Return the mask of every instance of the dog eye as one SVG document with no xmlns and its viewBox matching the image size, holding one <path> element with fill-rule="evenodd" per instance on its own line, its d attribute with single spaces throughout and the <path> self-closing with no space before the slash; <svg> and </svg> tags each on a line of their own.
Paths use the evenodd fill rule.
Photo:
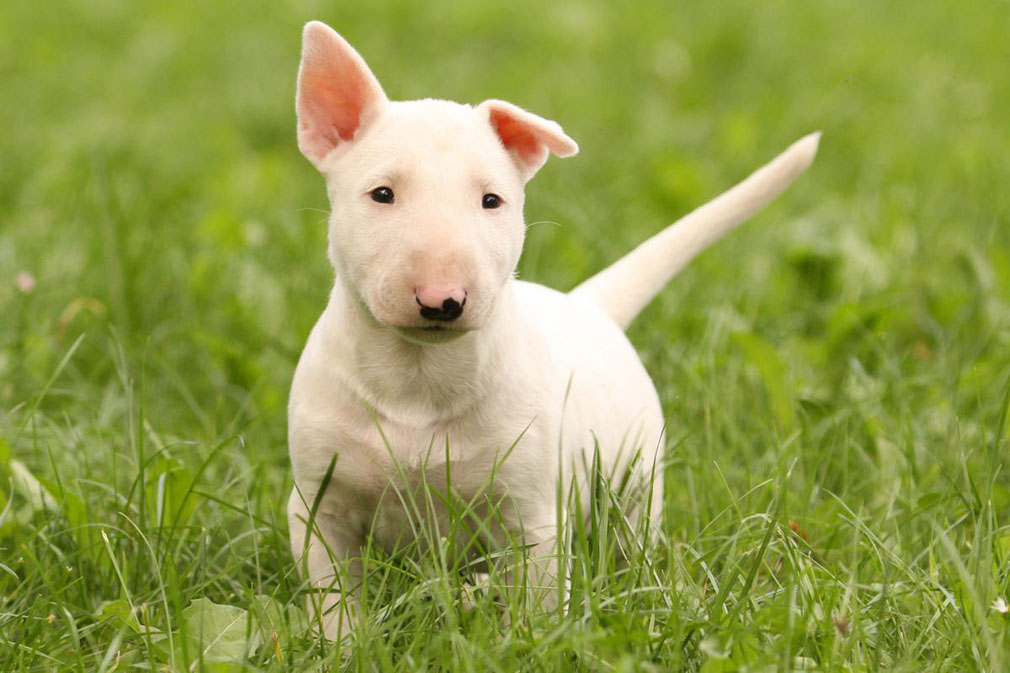
<svg viewBox="0 0 1010 673">
<path fill-rule="evenodd" d="M 385 187 L 379 187 L 371 191 L 371 197 L 373 201 L 385 204 L 390 204 L 394 202 L 394 194 L 391 188 Z"/>
<path fill-rule="evenodd" d="M 501 204 L 501 199 L 498 195 L 491 193 L 487 193 L 482 198 L 482 207 L 485 209 L 494 209 L 498 208 Z"/>
</svg>

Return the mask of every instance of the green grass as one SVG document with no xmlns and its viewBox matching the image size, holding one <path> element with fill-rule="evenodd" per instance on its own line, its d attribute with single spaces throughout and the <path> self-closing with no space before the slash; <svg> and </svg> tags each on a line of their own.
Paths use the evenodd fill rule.
<svg viewBox="0 0 1010 673">
<path fill-rule="evenodd" d="M 352 670 L 1000 671 L 1010 668 L 1009 619 L 992 605 L 1010 594 L 1010 481 L 1006 472 L 1010 333 L 1010 80 L 1005 73 L 1009 3 L 746 2 L 414 3 L 129 3 L 0 3 L 0 616 L 0 670 L 325 670 L 341 662 Z M 658 542 L 614 563 L 620 533 L 572 531 L 572 608 L 540 614 L 490 593 L 462 605 L 461 570 L 439 547 L 370 557 L 370 615 L 347 654 L 306 632 L 301 586 L 288 550 L 284 509 L 291 482 L 285 443 L 286 391 L 299 351 L 333 281 L 324 253 L 326 199 L 322 181 L 295 149 L 293 91 L 302 22 L 326 19 L 359 47 L 392 97 L 506 98 L 561 122 L 583 149 L 577 159 L 551 162 L 528 188 L 529 237 L 520 275 L 567 289 L 679 215 L 715 195 L 807 131 L 824 129 L 821 153 L 812 171 L 765 213 L 697 260 L 637 321 L 630 332 L 659 388 L 669 420 L 666 517 Z M 591 522 L 618 523 L 602 495 Z M 37 281 L 29 293 L 15 285 L 21 271 Z"/>
</svg>

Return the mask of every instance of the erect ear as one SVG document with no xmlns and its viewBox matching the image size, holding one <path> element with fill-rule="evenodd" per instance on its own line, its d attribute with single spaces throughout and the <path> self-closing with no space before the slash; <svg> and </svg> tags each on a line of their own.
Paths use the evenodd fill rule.
<svg viewBox="0 0 1010 673">
<path fill-rule="evenodd" d="M 578 144 L 564 133 L 560 125 L 555 122 L 539 117 L 505 101 L 489 100 L 480 104 L 477 109 L 486 111 L 489 116 L 489 122 L 504 146 L 512 156 L 524 181 L 528 181 L 545 163 L 550 152 L 562 158 L 578 153 Z"/>
<path fill-rule="evenodd" d="M 296 106 L 298 121 L 298 142 L 300 151 L 319 169 L 324 158 L 338 145 L 352 141 L 361 130 L 376 117 L 388 100 L 379 83 L 359 54 L 337 33 L 323 22 L 311 21 L 304 27 L 302 55 L 297 87 Z"/>
</svg>

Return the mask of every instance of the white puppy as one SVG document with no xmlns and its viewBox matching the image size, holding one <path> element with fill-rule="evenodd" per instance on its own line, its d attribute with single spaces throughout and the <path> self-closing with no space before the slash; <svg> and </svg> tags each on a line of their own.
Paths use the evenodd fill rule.
<svg viewBox="0 0 1010 673">
<path fill-rule="evenodd" d="M 380 546 L 394 547 L 412 534 L 405 494 L 425 487 L 451 490 L 466 501 L 481 497 L 500 510 L 501 535 L 520 536 L 531 549 L 536 584 L 553 582 L 554 532 L 566 513 L 558 511 L 558 486 L 586 481 L 585 467 L 598 445 L 602 471 L 611 476 L 629 470 L 643 487 L 630 489 L 626 511 L 659 514 L 663 480 L 651 477 L 662 450 L 664 421 L 655 388 L 622 330 L 682 266 L 717 238 L 769 202 L 813 161 L 818 135 L 808 135 L 735 188 L 679 221 L 568 294 L 513 278 L 524 240 L 524 185 L 552 154 L 573 156 L 578 147 L 557 124 L 495 99 L 472 107 L 442 100 L 391 102 L 358 53 L 328 26 L 314 21 L 305 27 L 297 94 L 298 140 L 301 151 L 324 174 L 331 206 L 328 252 L 337 277 L 328 305 L 310 335 L 294 376 L 289 409 L 289 443 L 295 483 L 288 507 L 292 550 L 321 596 L 309 599 L 310 610 L 330 639 L 347 629 L 357 613 L 356 581 L 361 577 L 360 557 L 368 535 Z"/>
</svg>

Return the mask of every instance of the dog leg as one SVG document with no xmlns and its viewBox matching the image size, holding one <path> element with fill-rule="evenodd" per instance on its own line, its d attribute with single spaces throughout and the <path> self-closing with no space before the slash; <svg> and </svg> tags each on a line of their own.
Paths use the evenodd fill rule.
<svg viewBox="0 0 1010 673">
<path fill-rule="evenodd" d="M 364 541 L 349 533 L 342 533 L 332 517 L 317 511 L 313 519 L 313 532 L 310 540 L 305 542 L 310 514 L 302 495 L 295 486 L 289 499 L 288 514 L 292 552 L 301 576 L 308 577 L 314 590 L 307 597 L 307 609 L 314 627 L 329 640 L 336 641 L 349 635 L 358 617 L 359 607 L 358 591 L 361 583 L 362 573 L 361 555 Z"/>
<path fill-rule="evenodd" d="M 542 512 L 536 517 L 525 517 L 522 528 L 522 537 L 526 553 L 506 570 L 505 586 L 509 587 L 513 604 L 522 603 L 535 612 L 548 612 L 556 608 L 559 603 L 558 582 L 565 579 L 558 577 L 558 553 L 557 544 L 558 522 L 554 513 L 554 507 Z M 523 592 L 525 601 L 515 601 Z"/>
</svg>

